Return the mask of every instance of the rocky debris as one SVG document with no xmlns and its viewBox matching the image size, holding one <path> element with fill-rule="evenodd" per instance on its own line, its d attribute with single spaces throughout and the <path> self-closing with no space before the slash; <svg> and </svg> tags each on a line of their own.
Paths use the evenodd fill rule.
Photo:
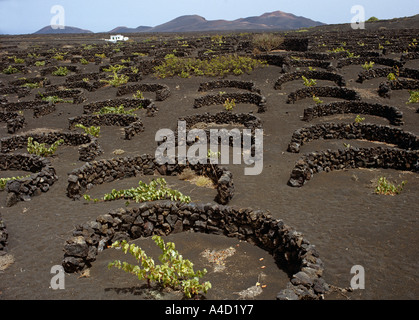
<svg viewBox="0 0 419 320">
<path fill-rule="evenodd" d="M 8 232 L 5 224 L 0 213 L 0 256 L 7 254 L 8 235 Z"/>
</svg>

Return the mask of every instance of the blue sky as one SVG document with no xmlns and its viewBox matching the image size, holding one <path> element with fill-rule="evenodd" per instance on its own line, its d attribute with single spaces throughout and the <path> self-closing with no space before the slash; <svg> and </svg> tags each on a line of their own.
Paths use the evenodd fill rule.
<svg viewBox="0 0 419 320">
<path fill-rule="evenodd" d="M 65 11 L 65 25 L 77 27 L 90 30 L 94 32 L 108 31 L 118 26 L 136 27 L 141 25 L 154 26 L 167 22 L 181 15 L 198 14 L 209 20 L 221 19 L 232 20 L 279 10 L 330 24 L 337 23 L 350 23 L 352 18 L 351 7 L 355 5 L 362 5 L 365 9 L 365 15 L 367 19 L 373 15 L 381 19 L 410 16 L 419 14 L 419 1 L 415 0 L 325 0 L 300 0 L 296 1 L 282 0 L 148 0 L 122 0 L 116 1 L 90 0 L 0 0 L 0 34 L 21 34 L 32 33 L 50 24 L 54 14 L 51 13 L 51 8 L 55 5 L 61 5 Z"/>
</svg>

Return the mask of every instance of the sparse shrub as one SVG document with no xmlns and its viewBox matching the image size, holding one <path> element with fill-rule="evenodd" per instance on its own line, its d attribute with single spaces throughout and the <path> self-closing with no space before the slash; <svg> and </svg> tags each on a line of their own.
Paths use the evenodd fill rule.
<svg viewBox="0 0 419 320">
<path fill-rule="evenodd" d="M 373 16 L 369 18 L 366 22 L 375 22 L 380 20 L 377 18 L 377 17 Z"/>
<path fill-rule="evenodd" d="M 114 87 L 118 87 L 127 83 L 129 79 L 129 77 L 128 76 L 123 74 L 119 75 L 116 73 L 114 73 L 113 76 L 111 76 L 109 80 L 105 80 L 103 79 L 99 81 L 104 82 Z"/>
<path fill-rule="evenodd" d="M 134 199 L 137 203 L 140 202 L 160 200 L 165 199 L 169 199 L 172 201 L 178 201 L 188 203 L 191 201 L 191 197 L 183 195 L 180 191 L 172 189 L 167 186 L 167 182 L 162 178 L 158 178 L 155 180 L 153 179 L 149 184 L 139 181 L 139 184 L 137 188 L 133 188 L 120 190 L 113 189 L 110 193 L 105 194 L 102 199 L 93 199 L 88 195 L 82 195 L 87 202 L 93 200 L 94 202 L 105 201 L 111 201 L 121 199 Z"/>
<path fill-rule="evenodd" d="M 39 143 L 36 141 L 34 141 L 32 137 L 28 137 L 27 149 L 28 153 L 33 154 L 37 154 L 35 155 L 46 157 L 54 154 L 57 148 L 60 144 L 64 143 L 64 139 L 60 139 L 54 142 L 50 147 L 46 147 L 46 143 Z"/>
<path fill-rule="evenodd" d="M 387 79 L 390 81 L 394 81 L 398 79 L 397 78 L 394 73 L 390 73 L 387 75 Z"/>
<path fill-rule="evenodd" d="M 57 76 L 66 76 L 69 72 L 70 71 L 66 68 L 68 67 L 56 67 L 57 70 L 52 72 L 52 75 Z"/>
<path fill-rule="evenodd" d="M 304 76 L 302 76 L 303 82 L 305 86 L 310 87 L 315 86 L 317 83 L 318 82 L 314 79 L 308 79 Z"/>
<path fill-rule="evenodd" d="M 281 36 L 270 33 L 263 33 L 261 34 L 257 34 L 253 37 L 252 42 L 253 46 L 259 50 L 262 50 L 266 52 L 273 51 L 271 50 L 276 49 L 284 42 L 284 38 Z"/>
<path fill-rule="evenodd" d="M 133 115 L 135 111 L 142 108 L 142 104 L 137 107 L 139 108 L 126 110 L 124 106 L 122 105 L 118 106 L 120 107 L 116 107 L 106 106 L 100 109 L 99 111 L 94 113 L 95 114 L 126 114 Z"/>
<path fill-rule="evenodd" d="M 17 73 L 20 71 L 16 68 L 14 66 L 13 68 L 10 64 L 7 68 L 3 69 L 3 73 L 6 74 L 12 74 Z"/>
<path fill-rule="evenodd" d="M 139 90 L 137 90 L 136 93 L 133 94 L 133 98 L 140 99 L 144 99 L 144 97 L 143 93 Z"/>
<path fill-rule="evenodd" d="M 46 97 L 41 93 L 38 94 L 43 98 L 41 98 L 43 102 L 44 101 L 50 102 L 55 104 L 56 103 L 72 103 L 72 101 L 70 100 L 64 100 L 64 99 L 57 96 L 46 96 Z"/>
<path fill-rule="evenodd" d="M 35 64 L 35 66 L 40 67 L 41 66 L 45 66 L 45 61 L 36 61 Z"/>
<path fill-rule="evenodd" d="M 250 72 L 255 68 L 267 64 L 265 62 L 248 57 L 234 55 L 222 56 L 217 56 L 207 60 L 203 60 L 195 58 L 183 58 L 177 57 L 173 54 L 168 54 L 162 64 L 154 68 L 155 74 L 157 77 L 162 78 L 177 76 L 184 77 L 189 77 L 190 75 L 203 76 L 222 76 L 234 73 Z"/>
<path fill-rule="evenodd" d="M 231 99 L 231 100 L 227 98 L 224 103 L 223 105 L 226 111 L 232 111 L 235 106 L 236 106 L 235 99 Z"/>
<path fill-rule="evenodd" d="M 416 103 L 419 103 L 419 91 L 417 91 L 409 90 L 409 92 L 410 96 L 408 102 L 407 100 L 406 104 Z"/>
<path fill-rule="evenodd" d="M 83 57 L 80 61 L 80 62 L 82 65 L 86 65 L 89 64 L 89 61 L 84 58 Z"/>
<path fill-rule="evenodd" d="M 103 71 L 108 72 L 116 73 L 125 68 L 125 66 L 118 64 L 114 64 L 116 65 L 111 65 L 107 68 L 103 68 Z"/>
<path fill-rule="evenodd" d="M 80 128 L 84 130 L 86 134 L 91 135 L 95 137 L 99 137 L 100 131 L 100 126 L 93 126 L 87 127 L 81 124 L 76 124 L 75 127 Z"/>
<path fill-rule="evenodd" d="M 403 180 L 401 184 L 397 186 L 386 179 L 386 177 L 380 177 L 376 186 L 375 191 L 376 194 L 391 195 L 395 195 L 401 193 L 405 184 L 408 182 Z"/>
<path fill-rule="evenodd" d="M 58 61 L 60 61 L 64 60 L 64 55 L 61 53 L 56 53 L 52 58 Z"/>
<path fill-rule="evenodd" d="M 19 58 L 15 56 L 10 56 L 12 57 L 8 57 L 8 58 L 13 60 L 15 62 L 13 63 L 20 64 L 21 64 L 25 62 L 25 60 L 21 58 Z"/>
<path fill-rule="evenodd" d="M 318 97 L 314 95 L 313 96 L 313 100 L 316 104 L 320 104 L 324 102 Z"/>
<path fill-rule="evenodd" d="M 29 83 L 29 82 L 24 84 L 20 87 L 24 87 L 32 89 L 37 88 L 38 88 L 42 87 L 42 83 L 41 82 Z"/>
<path fill-rule="evenodd" d="M 90 44 L 89 45 L 85 44 L 81 45 L 83 46 L 83 49 L 87 50 L 91 50 L 95 48 L 95 46 Z"/>
<path fill-rule="evenodd" d="M 361 117 L 360 115 L 357 115 L 354 121 L 356 122 L 354 123 L 360 123 L 364 121 L 365 119 L 365 117 Z"/>
<path fill-rule="evenodd" d="M 362 67 L 364 70 L 368 70 L 372 69 L 375 63 L 372 61 L 368 62 L 365 62 L 362 66 Z"/>
<path fill-rule="evenodd" d="M 193 264 L 190 260 L 183 258 L 175 248 L 174 242 L 166 242 L 159 236 L 155 235 L 151 238 L 162 251 L 162 253 L 159 257 L 160 264 L 155 264 L 154 260 L 146 255 L 145 251 L 134 244 L 128 244 L 125 239 L 121 242 L 117 241 L 112 244 L 112 248 L 121 248 L 125 254 L 128 252 L 137 260 L 140 266 L 127 263 L 116 260 L 108 264 L 108 269 L 115 267 L 129 273 L 136 275 L 139 280 L 146 280 L 149 287 L 151 287 L 151 282 L 156 282 L 164 287 L 169 287 L 182 290 L 184 294 L 187 298 L 191 298 L 197 295 L 201 292 L 206 293 L 212 287 L 210 282 L 199 283 L 199 279 L 207 273 L 206 269 L 194 271 Z"/>
<path fill-rule="evenodd" d="M 100 57 L 98 58 L 105 59 L 106 57 L 106 55 L 104 53 L 100 54 L 97 53 L 96 55 L 95 53 L 95 57 Z"/>
</svg>

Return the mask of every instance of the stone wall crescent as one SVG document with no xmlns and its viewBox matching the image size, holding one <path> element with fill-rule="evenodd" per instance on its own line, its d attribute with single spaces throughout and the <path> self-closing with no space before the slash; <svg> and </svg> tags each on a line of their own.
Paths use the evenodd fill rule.
<svg viewBox="0 0 419 320">
<path fill-rule="evenodd" d="M 303 121 L 310 121 L 315 118 L 344 113 L 365 114 L 371 115 L 378 116 L 388 119 L 392 125 L 396 125 L 398 126 L 403 125 L 403 113 L 397 107 L 384 105 L 376 103 L 370 103 L 359 101 L 342 101 L 338 102 L 334 102 L 327 104 L 316 105 L 308 108 L 304 109 Z"/>
<path fill-rule="evenodd" d="M 74 146 L 79 146 L 78 150 L 79 154 L 79 160 L 84 161 L 91 161 L 97 156 L 104 153 L 98 143 L 98 141 L 95 137 L 88 135 L 75 132 L 69 132 L 53 131 L 51 132 L 16 135 L 0 139 L 1 147 L 0 152 L 4 153 L 8 153 L 15 150 L 26 147 L 27 145 L 28 138 L 31 137 L 37 142 L 51 144 L 60 139 L 64 139 L 64 144 Z"/>
<path fill-rule="evenodd" d="M 362 64 L 370 62 L 373 62 L 377 64 L 393 67 L 397 67 L 402 68 L 405 63 L 406 62 L 396 60 L 394 59 L 379 57 L 373 57 L 369 56 L 369 57 L 347 58 L 339 60 L 338 60 L 337 64 L 337 68 L 342 68 L 349 65 L 356 64 Z"/>
<path fill-rule="evenodd" d="M 320 139 L 363 139 L 371 141 L 378 141 L 396 145 L 402 149 L 419 150 L 419 137 L 409 132 L 407 132 L 399 128 L 395 128 L 390 126 L 380 125 L 365 123 L 322 123 L 297 129 L 293 134 L 287 150 L 289 152 L 298 153 L 303 144 L 310 141 Z"/>
<path fill-rule="evenodd" d="M 419 80 L 413 79 L 407 79 L 397 78 L 399 79 L 389 81 L 381 82 L 379 85 L 378 94 L 382 97 L 384 97 L 389 98 L 390 96 L 391 90 L 404 90 L 402 89 L 411 90 L 418 90 L 419 88 Z"/>
<path fill-rule="evenodd" d="M 389 73 L 394 73 L 394 74 L 398 73 L 398 77 L 410 78 L 412 79 L 419 80 L 419 70 L 408 68 L 399 68 L 398 70 L 394 68 L 388 68 L 383 67 L 385 68 L 375 68 L 368 70 L 363 71 L 358 74 L 358 78 L 356 81 L 360 83 L 363 83 L 363 81 L 381 77 L 387 77 Z"/>
<path fill-rule="evenodd" d="M 318 97 L 331 97 L 348 100 L 361 100 L 359 93 L 354 90 L 346 88 L 326 86 L 322 87 L 318 87 L 314 86 L 315 87 L 310 87 L 302 88 L 290 93 L 288 96 L 286 103 L 291 104 L 289 103 L 294 103 L 299 100 L 307 98 L 312 98 L 314 95 Z"/>
<path fill-rule="evenodd" d="M 149 99 L 137 99 L 121 98 L 119 99 L 112 99 L 90 103 L 83 106 L 84 114 L 89 114 L 100 111 L 104 107 L 118 107 L 123 104 L 126 109 L 136 109 L 140 105 L 146 110 L 147 116 L 151 117 L 157 115 L 158 109 L 155 104 L 153 100 Z"/>
<path fill-rule="evenodd" d="M 171 92 L 168 86 L 166 85 L 160 84 L 146 83 L 143 83 L 139 84 L 123 86 L 119 87 L 116 94 L 118 96 L 122 96 L 129 93 L 134 93 L 138 91 L 145 92 L 155 92 L 156 96 L 156 101 L 163 101 L 167 99 L 171 94 Z"/>
<path fill-rule="evenodd" d="M 385 148 L 378 147 L 374 148 L 351 148 L 343 150 L 341 149 L 334 151 L 330 150 L 305 154 L 296 162 L 289 179 L 288 185 L 294 187 L 301 187 L 312 178 L 314 174 L 322 172 L 328 172 L 334 170 L 339 170 L 355 168 L 377 168 L 392 169 L 408 171 L 419 172 L 419 152 L 416 150 L 412 151 L 392 148 Z"/>
<path fill-rule="evenodd" d="M 215 201 L 221 204 L 226 204 L 230 201 L 234 194 L 234 186 L 232 173 L 224 167 L 213 164 L 197 164 L 193 165 L 189 164 L 184 165 L 176 163 L 174 164 L 159 164 L 152 155 L 145 154 L 140 156 L 132 157 L 115 158 L 106 160 L 91 161 L 69 173 L 68 178 L 67 196 L 72 199 L 79 199 L 85 191 L 95 185 L 113 181 L 113 180 L 140 175 L 151 175 L 155 174 L 166 175 L 179 175 L 185 168 L 189 167 L 199 175 L 206 175 L 216 184 L 217 194 Z"/>
<path fill-rule="evenodd" d="M 68 119 L 69 123 L 69 131 L 75 128 L 76 124 L 81 124 L 85 126 L 123 126 L 125 134 L 125 139 L 130 140 L 135 135 L 139 133 L 144 131 L 144 126 L 142 122 L 139 117 L 135 115 L 123 114 L 105 114 L 93 115 L 90 114 L 73 117 Z"/>
<path fill-rule="evenodd" d="M 17 131 L 22 128 L 23 128 L 26 123 L 25 117 L 15 112 L 1 112 L 0 115 L 0 122 L 5 122 L 7 127 L 7 132 L 11 134 L 15 133 Z"/>
<path fill-rule="evenodd" d="M 5 188 L 7 193 L 6 204 L 7 208 L 15 204 L 19 201 L 27 201 L 31 199 L 31 197 L 36 196 L 48 191 L 50 188 L 58 178 L 56 175 L 55 171 L 48 159 L 34 155 L 26 154 L 0 154 L 0 170 L 19 170 L 31 172 L 30 176 L 8 181 Z"/>
<path fill-rule="evenodd" d="M 236 88 L 250 91 L 251 92 L 255 92 L 259 94 L 261 94 L 261 93 L 260 89 L 258 89 L 253 81 L 228 80 L 217 80 L 215 81 L 211 81 L 203 83 L 201 83 L 198 89 L 199 92 L 211 90 L 221 88 Z"/>
<path fill-rule="evenodd" d="M 276 298 L 280 300 L 293 299 L 320 299 L 324 293 L 328 291 L 329 287 L 322 277 L 324 266 L 315 247 L 299 232 L 288 226 L 282 220 L 274 219 L 269 212 L 247 208 L 238 208 L 209 203 L 205 204 L 191 203 L 187 204 L 169 201 L 142 202 L 138 207 L 116 209 L 98 216 L 96 220 L 77 226 L 72 235 L 64 244 L 64 257 L 61 263 L 67 273 L 79 272 L 90 267 L 98 254 L 114 242 L 118 240 L 129 240 L 156 235 L 164 236 L 169 234 L 190 231 L 215 234 L 221 236 L 236 237 L 242 240 L 247 241 L 269 252 L 280 266 L 292 275 L 286 289 L 280 291 Z"/>
<path fill-rule="evenodd" d="M 345 80 L 343 76 L 332 72 L 322 71 L 312 71 L 308 70 L 306 71 L 298 71 L 282 74 L 276 81 L 274 85 L 274 90 L 280 90 L 282 85 L 287 82 L 297 80 L 302 80 L 302 75 L 309 79 L 325 80 L 329 80 L 335 82 L 339 86 L 345 86 L 346 84 Z"/>
<path fill-rule="evenodd" d="M 8 250 L 7 246 L 8 244 L 8 233 L 5 222 L 4 221 L 2 218 L 1 213 L 0 214 L 0 256 L 7 254 Z"/>
<path fill-rule="evenodd" d="M 236 103 L 246 103 L 255 104 L 258 108 L 257 113 L 264 113 L 266 110 L 266 98 L 260 94 L 249 92 L 244 93 L 234 93 L 212 94 L 208 94 L 202 97 L 195 99 L 194 104 L 194 108 L 200 108 L 206 106 L 219 104 L 223 105 L 226 99 L 234 99 Z"/>
</svg>

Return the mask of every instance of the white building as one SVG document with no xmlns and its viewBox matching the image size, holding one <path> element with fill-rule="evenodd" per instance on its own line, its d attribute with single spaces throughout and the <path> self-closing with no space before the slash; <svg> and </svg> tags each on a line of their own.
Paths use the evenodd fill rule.
<svg viewBox="0 0 419 320">
<path fill-rule="evenodd" d="M 124 35 L 112 35 L 111 34 L 110 39 L 105 39 L 105 41 L 107 41 L 115 43 L 119 41 L 126 41 L 130 39 L 127 37 L 122 36 Z"/>
</svg>

